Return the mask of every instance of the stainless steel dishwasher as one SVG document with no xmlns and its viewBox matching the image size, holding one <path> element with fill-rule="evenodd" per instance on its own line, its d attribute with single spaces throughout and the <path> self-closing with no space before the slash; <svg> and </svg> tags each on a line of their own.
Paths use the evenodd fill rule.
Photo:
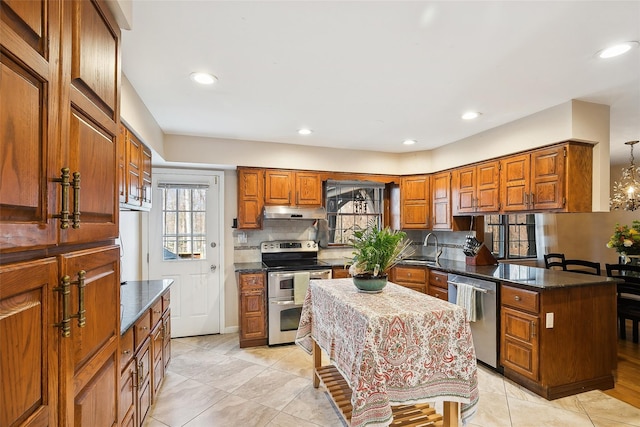
<svg viewBox="0 0 640 427">
<path fill-rule="evenodd" d="M 498 353 L 499 345 L 498 341 L 497 296 L 498 288 L 497 283 L 475 278 L 452 274 L 448 274 L 448 301 L 455 304 L 457 300 L 457 287 L 460 283 L 472 286 L 476 293 L 476 297 L 477 317 L 476 321 L 470 323 L 471 330 L 477 359 L 482 362 L 494 368 L 498 369 Z"/>
</svg>

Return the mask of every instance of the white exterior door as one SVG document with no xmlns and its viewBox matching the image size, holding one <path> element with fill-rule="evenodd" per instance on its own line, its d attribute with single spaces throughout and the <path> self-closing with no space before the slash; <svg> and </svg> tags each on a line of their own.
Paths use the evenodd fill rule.
<svg viewBox="0 0 640 427">
<path fill-rule="evenodd" d="M 221 219 L 223 212 L 222 184 L 223 174 L 214 172 L 185 170 L 153 169 L 153 204 L 149 221 L 149 276 L 153 278 L 169 278 L 174 280 L 171 290 L 171 307 L 172 337 L 194 336 L 220 333 L 221 322 L 224 318 L 221 280 L 223 276 Z"/>
</svg>

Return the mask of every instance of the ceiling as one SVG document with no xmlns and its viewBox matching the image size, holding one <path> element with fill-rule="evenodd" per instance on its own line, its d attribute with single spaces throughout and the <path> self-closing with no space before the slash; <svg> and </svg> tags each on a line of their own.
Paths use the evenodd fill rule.
<svg viewBox="0 0 640 427">
<path fill-rule="evenodd" d="M 372 1 L 133 1 L 133 29 L 122 33 L 123 71 L 165 134 L 179 134 L 401 153 L 432 149 L 574 99 L 611 105 L 611 163 L 625 163 L 629 155 L 625 140 L 640 139 L 640 47 L 622 56 L 602 61 L 595 53 L 615 42 L 640 40 L 640 1 L 472 1 L 468 2 Z M 217 83 L 208 87 L 196 85 L 188 76 L 195 71 L 206 71 L 218 77 Z M 467 110 L 481 111 L 480 118 L 466 122 L 459 117 Z M 296 131 L 306 126 L 314 131 L 310 136 L 299 136 Z M 404 139 L 417 140 L 414 146 L 402 145 Z"/>
</svg>

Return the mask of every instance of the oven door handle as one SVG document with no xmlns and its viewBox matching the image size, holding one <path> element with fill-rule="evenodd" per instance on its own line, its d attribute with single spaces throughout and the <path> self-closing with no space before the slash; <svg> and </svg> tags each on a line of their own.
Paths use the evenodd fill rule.
<svg viewBox="0 0 640 427">
<path fill-rule="evenodd" d="M 270 304 L 279 305 L 295 305 L 295 301 L 291 300 L 287 300 L 289 301 L 270 301 Z"/>
<path fill-rule="evenodd" d="M 270 278 L 271 277 L 282 278 L 292 278 L 294 277 L 294 273 L 269 273 Z"/>
</svg>

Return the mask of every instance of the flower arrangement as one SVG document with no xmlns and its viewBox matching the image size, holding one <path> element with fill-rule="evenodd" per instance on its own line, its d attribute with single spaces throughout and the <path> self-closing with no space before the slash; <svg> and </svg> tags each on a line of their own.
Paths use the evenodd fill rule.
<svg viewBox="0 0 640 427">
<path fill-rule="evenodd" d="M 640 220 L 633 220 L 631 226 L 616 224 L 614 232 L 606 246 L 615 249 L 618 253 L 626 255 L 640 255 Z"/>
<path fill-rule="evenodd" d="M 399 231 L 393 231 L 388 227 L 380 229 L 377 225 L 370 225 L 367 229 L 355 231 L 350 241 L 353 247 L 353 257 L 351 262 L 350 273 L 353 276 L 357 276 L 364 275 L 372 277 L 380 277 L 384 275 L 396 264 L 400 261 L 413 253 L 413 248 L 411 248 L 411 241 L 406 238 L 406 233 Z"/>
</svg>

